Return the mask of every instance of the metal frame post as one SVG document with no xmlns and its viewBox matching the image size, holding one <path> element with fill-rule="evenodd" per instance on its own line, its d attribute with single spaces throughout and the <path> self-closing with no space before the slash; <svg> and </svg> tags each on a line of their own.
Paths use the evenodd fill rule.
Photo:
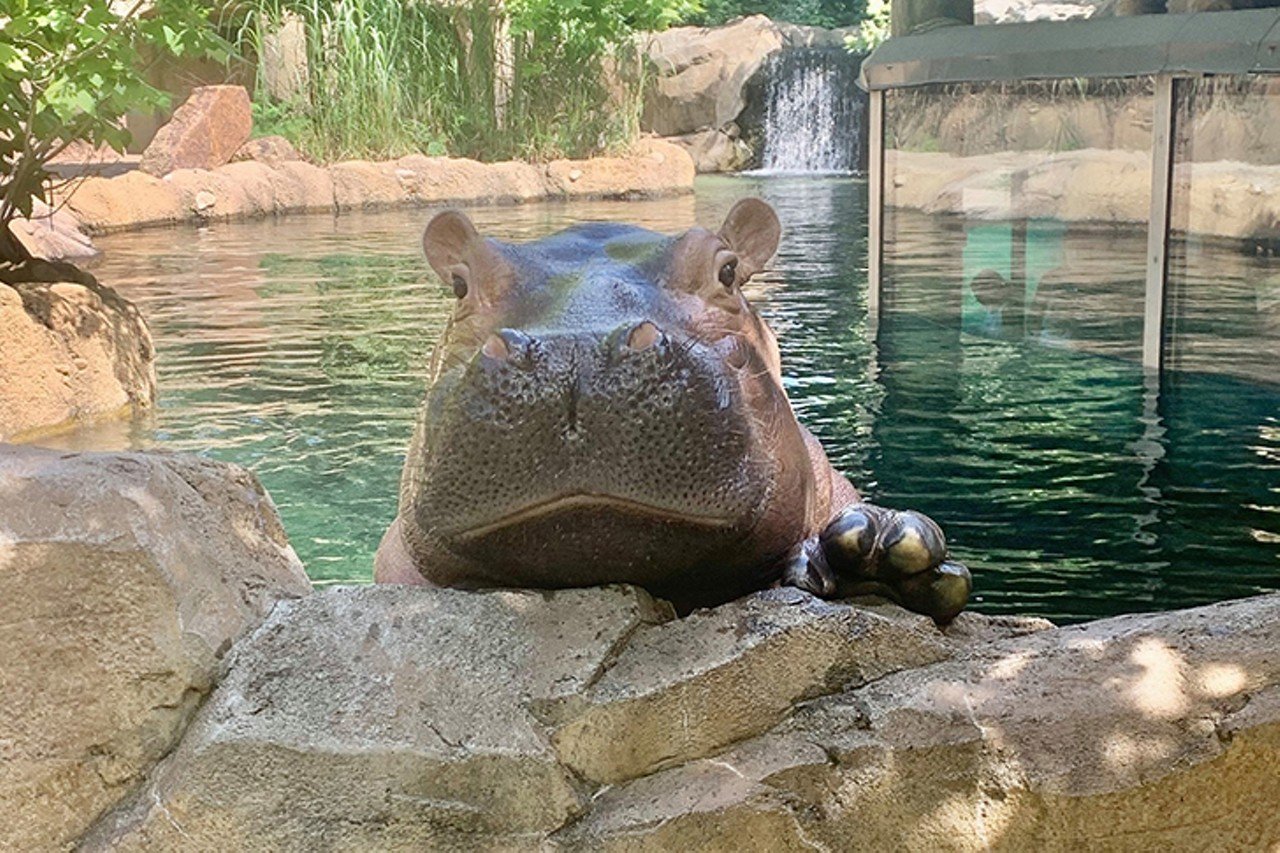
<svg viewBox="0 0 1280 853">
<path fill-rule="evenodd" d="M 1162 370 L 1164 354 L 1164 332 L 1168 263 L 1168 251 L 1175 129 L 1175 115 L 1173 106 L 1174 78 L 1167 73 L 1155 76 L 1155 95 L 1151 157 L 1152 169 L 1149 222 L 1148 231 L 1142 358 L 1143 367 L 1158 374 Z"/>
<path fill-rule="evenodd" d="M 878 324 L 880 314 L 883 267 L 883 224 L 885 197 L 884 186 L 884 93 L 881 89 L 869 92 L 869 137 L 870 151 L 868 161 L 868 278 L 867 307 L 868 319 L 874 331 Z"/>
</svg>

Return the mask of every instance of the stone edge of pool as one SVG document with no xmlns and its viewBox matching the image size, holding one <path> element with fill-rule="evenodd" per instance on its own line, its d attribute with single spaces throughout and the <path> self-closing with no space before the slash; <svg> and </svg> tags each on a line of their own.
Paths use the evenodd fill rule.
<svg viewBox="0 0 1280 853">
<path fill-rule="evenodd" d="M 557 160 L 538 165 L 522 162 L 484 163 L 468 159 L 415 155 L 379 162 L 352 160 L 321 167 L 301 160 L 270 163 L 252 160 L 237 161 L 212 169 L 179 169 L 159 178 L 136 169 L 114 177 L 87 177 L 54 204 L 63 206 L 88 233 L 99 234 L 174 224 L 259 218 L 272 215 L 453 204 L 516 204 L 550 200 L 657 197 L 692 192 L 695 173 L 694 163 L 685 149 L 659 139 L 645 138 L 636 143 L 626 155 L 578 160 Z"/>
<path fill-rule="evenodd" d="M 386 586 L 310 588 L 269 496 L 244 468 L 183 454 L 65 453 L 14 446 L 0 453 L 0 657 L 6 670 L 0 712 L 6 772 L 0 775 L 0 802 L 12 819 L 0 825 L 0 847 L 17 849 L 311 849 L 321 840 L 334 849 L 951 849 L 1266 849 L 1280 838 L 1280 593 L 1159 614 L 1136 614 L 1059 628 L 1037 619 L 964 615 L 943 632 L 928 620 L 886 604 L 820 601 L 794 589 L 769 590 L 677 621 L 666 606 L 633 587 L 475 592 Z"/>
</svg>

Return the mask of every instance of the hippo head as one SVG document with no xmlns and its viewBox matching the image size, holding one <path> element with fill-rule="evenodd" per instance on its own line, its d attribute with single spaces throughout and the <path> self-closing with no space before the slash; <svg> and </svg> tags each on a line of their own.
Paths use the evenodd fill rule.
<svg viewBox="0 0 1280 853">
<path fill-rule="evenodd" d="M 738 202 L 716 233 L 697 227 L 675 237 L 621 224 L 586 223 L 533 243 L 517 245 L 484 238 L 464 215 L 450 210 L 433 218 L 422 239 L 429 263 L 457 297 L 454 312 L 432 359 L 429 384 L 402 480 L 400 521 L 413 563 L 430 581 L 453 586 L 511 585 L 554 587 L 625 581 L 655 589 L 705 590 L 717 600 L 753 586 L 803 533 L 812 476 L 801 432 L 782 388 L 777 340 L 741 292 L 744 283 L 763 268 L 777 247 L 781 228 L 772 208 L 758 199 Z"/>
</svg>

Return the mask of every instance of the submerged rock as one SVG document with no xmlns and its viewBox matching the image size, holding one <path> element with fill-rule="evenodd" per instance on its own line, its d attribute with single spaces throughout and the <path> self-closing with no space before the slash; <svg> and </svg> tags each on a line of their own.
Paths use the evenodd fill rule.
<svg viewBox="0 0 1280 853">
<path fill-rule="evenodd" d="M 35 431 L 67 427 L 77 422 L 141 410 L 152 406 L 155 394 L 154 348 L 148 327 L 135 306 L 107 287 L 72 269 L 80 281 L 24 281 L 7 284 L 0 278 L 0 440 Z M 45 271 L 58 271 L 58 265 L 35 263 Z"/>
<path fill-rule="evenodd" d="M 157 761 L 172 748 L 201 699 L 213 686 L 222 657 L 234 641 L 256 626 L 278 599 L 305 595 L 310 589 L 300 563 L 288 544 L 271 501 L 251 473 L 234 466 L 186 456 L 127 454 L 72 454 L 8 445 L 0 446 L 0 757 L 0 850 L 56 849 L 68 846 L 104 811 L 139 784 Z"/>
</svg>

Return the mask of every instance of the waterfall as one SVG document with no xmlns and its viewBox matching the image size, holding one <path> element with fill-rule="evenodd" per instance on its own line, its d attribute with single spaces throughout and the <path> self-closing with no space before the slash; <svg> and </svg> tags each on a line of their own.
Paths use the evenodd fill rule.
<svg viewBox="0 0 1280 853">
<path fill-rule="evenodd" d="M 862 164 L 862 138 L 864 134 L 865 95 L 856 87 L 858 58 L 839 48 L 804 48 L 783 51 L 770 58 L 766 71 L 763 112 L 763 146 L 760 171 L 778 173 L 853 172 Z"/>
</svg>

